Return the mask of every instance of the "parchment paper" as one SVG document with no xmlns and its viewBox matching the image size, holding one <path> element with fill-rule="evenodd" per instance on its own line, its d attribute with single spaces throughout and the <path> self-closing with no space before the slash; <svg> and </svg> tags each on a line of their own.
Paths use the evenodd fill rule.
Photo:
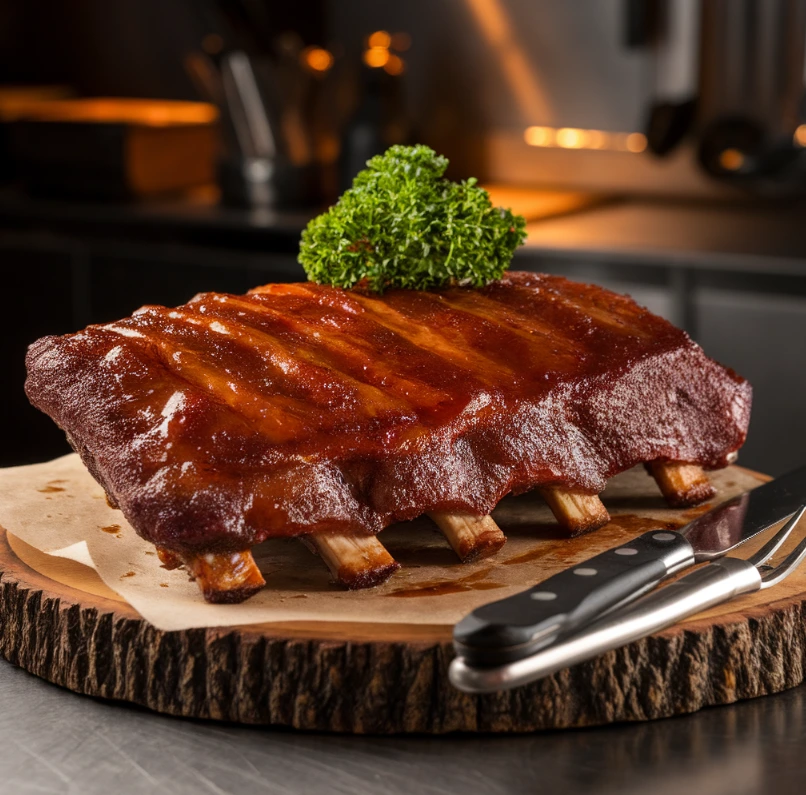
<svg viewBox="0 0 806 795">
<path fill-rule="evenodd" d="M 508 537 L 507 544 L 494 558 L 462 565 L 434 525 L 425 518 L 383 530 L 379 538 L 403 567 L 383 586 L 349 593 L 332 584 L 326 565 L 296 540 L 272 540 L 254 548 L 255 558 L 267 581 L 267 588 L 241 605 L 208 605 L 183 570 L 168 571 L 162 568 L 152 546 L 138 537 L 119 511 L 108 507 L 104 494 L 75 454 L 46 463 L 0 470 L 0 523 L 8 532 L 45 554 L 73 560 L 95 569 L 103 581 L 157 628 L 167 630 L 288 621 L 337 621 L 451 625 L 480 604 L 505 597 L 593 554 L 592 542 L 602 549 L 657 526 L 679 527 L 705 508 L 684 512 L 667 510 L 652 479 L 639 467 L 612 480 L 603 498 L 615 521 L 593 534 L 570 540 L 563 538 L 547 507 L 536 494 L 505 498 L 493 514 Z M 713 474 L 719 501 L 758 485 L 759 481 L 744 470 L 732 468 Z"/>
</svg>

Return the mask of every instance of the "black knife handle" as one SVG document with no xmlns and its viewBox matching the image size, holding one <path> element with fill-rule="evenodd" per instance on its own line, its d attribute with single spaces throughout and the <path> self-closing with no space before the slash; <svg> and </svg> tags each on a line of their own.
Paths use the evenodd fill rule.
<svg viewBox="0 0 806 795">
<path fill-rule="evenodd" d="M 669 575 L 695 563 L 694 551 L 688 541 L 679 533 L 660 529 L 643 534 L 634 540 L 584 561 L 548 579 L 528 590 L 478 608 L 457 624 L 454 630 L 454 643 L 457 653 L 476 665 L 495 665 L 526 657 L 569 632 L 650 590 Z"/>
</svg>

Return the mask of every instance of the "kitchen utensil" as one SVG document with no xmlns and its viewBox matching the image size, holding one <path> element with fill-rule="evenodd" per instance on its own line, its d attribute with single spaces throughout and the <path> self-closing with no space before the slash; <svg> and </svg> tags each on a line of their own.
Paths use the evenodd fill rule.
<svg viewBox="0 0 806 795">
<path fill-rule="evenodd" d="M 801 467 L 758 488 L 723 503 L 678 531 L 652 530 L 622 545 L 573 566 L 524 592 L 478 608 L 455 626 L 454 643 L 458 654 L 471 665 L 498 665 L 529 657 L 539 650 L 620 606 L 646 593 L 672 574 L 700 562 L 716 559 L 791 515 L 806 499 L 806 467 Z"/>
<path fill-rule="evenodd" d="M 653 593 L 597 622 L 533 655 L 498 667 L 477 667 L 470 665 L 460 656 L 455 659 L 449 669 L 450 680 L 459 689 L 468 693 L 487 693 L 510 689 L 542 678 L 562 669 L 644 637 L 670 626 L 689 616 L 741 595 L 769 588 L 780 583 L 796 570 L 806 556 L 806 539 L 802 540 L 780 565 L 773 567 L 766 565 L 781 547 L 806 511 L 806 505 L 802 505 L 782 529 L 760 550 L 749 559 L 725 558 L 698 569 L 657 592 Z"/>
</svg>

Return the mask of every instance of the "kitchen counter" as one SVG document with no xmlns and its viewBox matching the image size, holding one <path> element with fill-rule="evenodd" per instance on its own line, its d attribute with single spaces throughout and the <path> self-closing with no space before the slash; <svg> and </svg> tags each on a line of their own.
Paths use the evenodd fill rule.
<svg viewBox="0 0 806 795">
<path fill-rule="evenodd" d="M 536 208 L 522 199 L 507 203 L 505 193 L 495 198 L 540 218 L 529 223 L 527 245 L 517 252 L 516 262 L 527 268 L 545 258 L 631 263 L 654 266 L 682 265 L 693 269 L 806 276 L 806 240 L 802 222 L 805 206 L 804 201 L 714 202 L 609 198 L 587 202 L 570 200 L 577 194 L 556 194 L 554 208 L 546 199 Z M 108 239 L 161 243 L 167 241 L 240 251 L 282 252 L 296 255 L 300 232 L 318 209 L 250 209 L 218 205 L 213 191 L 203 189 L 186 197 L 127 203 L 33 198 L 7 187 L 0 190 L 0 229 L 11 231 L 29 230 L 53 236 L 64 235 L 87 242 Z"/>
<path fill-rule="evenodd" d="M 800 202 L 736 203 L 665 201 L 632 199 L 604 203 L 572 213 L 533 222 L 527 225 L 528 239 L 521 256 L 607 263 L 618 263 L 654 267 L 684 267 L 699 271 L 757 274 L 765 276 L 806 276 L 806 235 L 803 230 L 804 203 Z"/>
<path fill-rule="evenodd" d="M 22 795 L 30 793 L 130 794 L 163 792 L 178 795 L 245 793 L 379 795 L 418 795 L 524 793 L 546 792 L 567 795 L 668 795 L 685 792 L 713 795 L 748 795 L 802 793 L 806 765 L 806 687 L 736 705 L 710 709 L 694 715 L 650 723 L 518 736 L 362 737 L 305 733 L 175 719 L 119 704 L 82 697 L 42 681 L 0 659 L 0 791 Z"/>
<path fill-rule="evenodd" d="M 318 212 L 313 210 L 225 207 L 217 202 L 215 191 L 203 189 L 183 197 L 124 202 L 106 201 L 84 201 L 54 198 L 35 198 L 10 188 L 1 188 L 0 193 L 0 229 L 46 231 L 48 236 L 64 235 L 85 241 L 111 239 L 161 243 L 168 242 L 217 247 L 221 246 L 241 251 L 255 250 L 296 253 L 300 233 L 310 219 Z"/>
</svg>

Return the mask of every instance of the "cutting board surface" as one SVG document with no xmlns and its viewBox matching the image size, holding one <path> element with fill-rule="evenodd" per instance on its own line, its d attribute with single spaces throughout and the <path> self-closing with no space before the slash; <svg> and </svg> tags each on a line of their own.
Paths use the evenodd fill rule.
<svg viewBox="0 0 806 795">
<path fill-rule="evenodd" d="M 805 636 L 801 607 L 806 598 L 806 569 L 776 588 L 717 607 L 667 631 L 512 692 L 476 697 L 459 693 L 448 684 L 447 667 L 452 657 L 450 624 L 331 621 L 324 606 L 318 620 L 164 632 L 148 623 L 89 568 L 77 562 L 47 556 L 4 531 L 0 535 L 0 652 L 8 659 L 38 675 L 84 694 L 131 701 L 169 714 L 347 732 L 524 731 L 656 718 L 782 690 L 802 682 Z M 407 525 L 391 528 L 381 537 L 399 560 L 419 573 L 409 589 L 404 578 L 365 598 L 386 599 L 392 594 L 425 606 L 436 597 L 478 599 L 480 590 L 497 599 L 495 582 L 516 572 L 525 588 L 564 567 L 651 529 L 680 527 L 718 502 L 757 485 L 767 478 L 736 466 L 712 475 L 719 494 L 711 504 L 686 511 L 667 510 L 641 468 L 614 478 L 602 498 L 613 516 L 611 524 L 585 537 L 562 539 L 538 497 L 531 495 L 505 499 L 494 514 L 511 541 L 496 557 L 468 566 L 448 564 L 438 548 L 406 547 Z"/>
</svg>

